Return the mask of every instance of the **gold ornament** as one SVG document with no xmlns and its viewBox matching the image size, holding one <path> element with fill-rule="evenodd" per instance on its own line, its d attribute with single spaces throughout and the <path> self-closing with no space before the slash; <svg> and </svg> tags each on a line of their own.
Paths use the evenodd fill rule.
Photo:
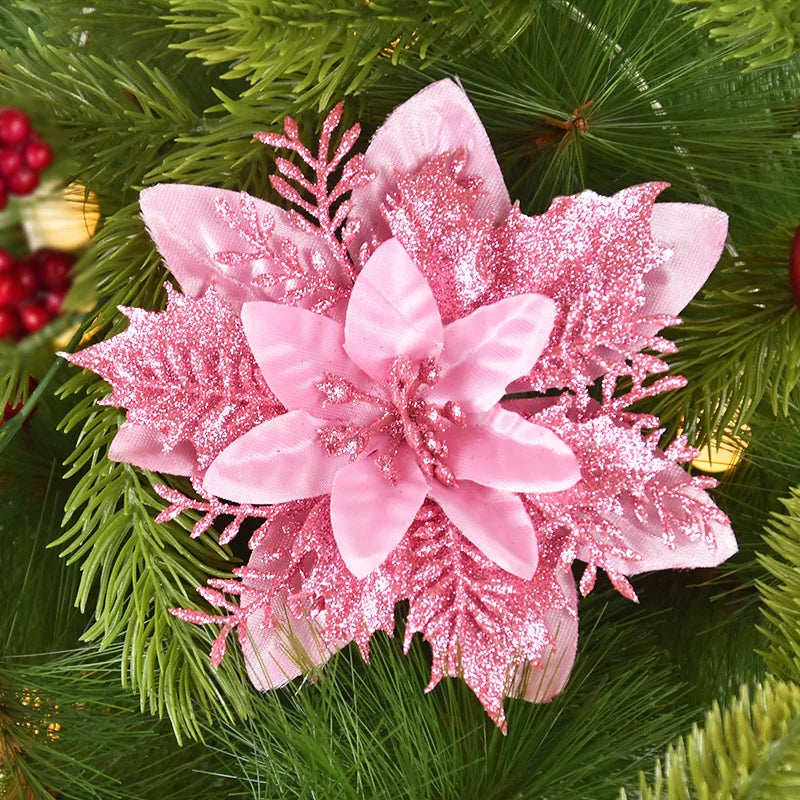
<svg viewBox="0 0 800 800">
<path fill-rule="evenodd" d="M 718 446 L 714 443 L 715 437 L 700 451 L 700 455 L 691 462 L 692 466 L 704 472 L 711 473 L 723 473 L 733 469 L 741 462 L 747 442 L 739 436 L 735 437 L 724 433 Z M 746 432 L 750 429 L 745 425 L 741 430 Z"/>
<path fill-rule="evenodd" d="M 84 187 L 79 184 L 72 184 L 64 188 L 59 188 L 57 184 L 52 183 L 43 187 L 22 209 L 22 222 L 32 251 L 43 247 L 69 251 L 77 250 L 86 245 L 94 233 L 100 220 L 100 212 L 94 194 L 87 195 Z"/>
</svg>

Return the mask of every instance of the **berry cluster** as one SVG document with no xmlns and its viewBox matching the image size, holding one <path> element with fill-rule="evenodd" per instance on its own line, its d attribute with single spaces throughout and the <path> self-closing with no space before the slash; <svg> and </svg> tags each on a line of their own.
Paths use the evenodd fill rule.
<svg viewBox="0 0 800 800">
<path fill-rule="evenodd" d="M 18 339 L 41 328 L 59 313 L 65 296 L 70 284 L 70 269 L 74 260 L 71 254 L 53 249 L 41 249 L 20 260 L 14 260 L 7 251 L 0 249 L 0 339 L 8 337 Z"/>
<path fill-rule="evenodd" d="M 41 140 L 36 132 L 32 129 L 29 117 L 21 110 L 12 107 L 0 108 L 0 212 L 7 206 L 8 194 L 19 195 L 28 195 L 35 190 L 39 182 L 39 175 L 51 163 L 53 154 L 49 145 Z"/>
</svg>

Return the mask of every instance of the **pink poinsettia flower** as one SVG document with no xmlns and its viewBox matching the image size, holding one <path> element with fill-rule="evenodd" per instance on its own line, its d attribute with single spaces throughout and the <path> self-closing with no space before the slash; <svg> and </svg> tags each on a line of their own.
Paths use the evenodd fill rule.
<svg viewBox="0 0 800 800">
<path fill-rule="evenodd" d="M 289 412 L 253 428 L 226 448 L 209 467 L 203 483 L 213 494 L 244 503 L 272 504 L 331 494 L 331 521 L 342 558 L 356 577 L 364 577 L 381 564 L 404 536 L 427 496 L 435 500 L 469 540 L 505 570 L 529 579 L 538 563 L 535 532 L 518 493 L 562 491 L 579 480 L 577 461 L 569 448 L 549 430 L 498 406 L 509 382 L 531 370 L 548 341 L 555 312 L 554 302 L 540 295 L 524 294 L 500 300 L 445 326 L 429 285 L 397 240 L 389 239 L 376 250 L 359 274 L 350 297 L 344 324 L 304 309 L 266 302 L 245 303 L 242 310 L 243 329 L 266 382 Z"/>
<path fill-rule="evenodd" d="M 297 211 L 288 211 L 245 194 L 198 186 L 159 185 L 141 193 L 142 214 L 147 228 L 183 293 L 171 292 L 166 312 L 133 311 L 128 330 L 71 358 L 106 377 L 115 387 L 107 402 L 128 410 L 108 455 L 149 469 L 193 477 L 197 490 L 215 495 L 201 502 L 162 487 L 166 520 L 188 508 L 203 511 L 197 535 L 219 515 L 262 518 L 262 531 L 251 538 L 252 558 L 234 580 L 214 581 L 204 596 L 229 614 L 177 611 L 186 621 L 223 626 L 213 654 L 217 664 L 229 633 L 238 629 L 251 679 L 260 689 L 280 686 L 353 640 L 367 657 L 373 632 L 393 632 L 395 603 L 408 600 L 407 642 L 419 632 L 433 648 L 431 688 L 444 676 L 463 676 L 499 725 L 506 695 L 547 702 L 563 688 L 575 658 L 578 634 L 577 596 L 590 591 L 601 568 L 625 597 L 636 598 L 628 577 L 644 571 L 717 565 L 737 550 L 729 522 L 706 492 L 713 480 L 690 475 L 679 466 L 695 456 L 682 438 L 661 448 L 659 419 L 627 410 L 636 401 L 683 385 L 677 376 L 649 379 L 668 368 L 657 356 L 675 347 L 656 333 L 671 323 L 708 278 L 726 241 L 727 216 L 713 207 L 655 201 L 667 184 L 642 184 L 605 198 L 590 191 L 556 199 L 544 214 L 529 217 L 512 204 L 485 129 L 463 90 L 449 79 L 430 85 L 396 109 L 376 133 L 364 154 L 345 159 L 359 132 L 355 125 L 329 154 L 341 108 L 327 118 L 316 156 L 303 144 L 294 121 L 285 122 L 285 134 L 259 134 L 260 141 L 297 153 L 298 163 L 278 158 L 274 187 Z M 548 395 L 526 400 L 502 400 L 509 387 Z M 577 587 L 571 573 L 575 559 L 587 565 Z M 292 640 L 304 646 L 299 660 L 286 650 Z M 588 391 L 601 378 L 601 400 Z"/>
</svg>

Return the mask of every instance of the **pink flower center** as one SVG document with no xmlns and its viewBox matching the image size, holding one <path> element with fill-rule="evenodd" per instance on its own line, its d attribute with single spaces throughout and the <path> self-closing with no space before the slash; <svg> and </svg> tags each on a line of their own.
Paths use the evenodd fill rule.
<svg viewBox="0 0 800 800">
<path fill-rule="evenodd" d="M 411 449 L 422 472 L 447 486 L 455 486 L 455 476 L 446 463 L 448 451 L 443 435 L 449 425 L 463 426 L 466 422 L 465 414 L 458 404 L 452 401 L 439 405 L 427 402 L 423 394 L 440 379 L 441 371 L 435 359 L 429 358 L 416 365 L 407 358 L 401 356 L 392 363 L 387 389 L 388 399 L 363 392 L 346 379 L 329 373 L 316 385 L 325 396 L 324 405 L 336 405 L 358 401 L 367 403 L 377 408 L 381 413 L 377 420 L 367 425 L 357 426 L 343 424 L 327 426 L 318 431 L 324 449 L 330 455 L 346 455 L 353 461 L 364 451 L 374 435 L 380 432 L 389 435 L 391 442 L 389 449 L 376 455 L 375 462 L 392 485 L 398 482 L 396 459 L 401 447 L 405 444 Z"/>
</svg>

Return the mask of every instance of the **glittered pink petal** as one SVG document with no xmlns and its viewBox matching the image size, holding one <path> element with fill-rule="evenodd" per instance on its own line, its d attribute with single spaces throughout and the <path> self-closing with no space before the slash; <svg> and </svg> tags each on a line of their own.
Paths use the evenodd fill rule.
<svg viewBox="0 0 800 800">
<path fill-rule="evenodd" d="M 408 448 L 402 448 L 395 461 L 398 482 L 393 486 L 376 465 L 373 458 L 367 457 L 348 465 L 339 471 L 334 481 L 331 499 L 331 523 L 339 551 L 348 569 L 358 578 L 364 578 L 382 563 L 402 539 L 414 519 L 428 492 L 427 483 Z"/>
<path fill-rule="evenodd" d="M 730 525 L 711 520 L 707 522 L 715 539 L 715 547 L 709 548 L 702 540 L 693 540 L 679 530 L 675 531 L 674 547 L 669 547 L 663 537 L 663 525 L 652 508 L 645 522 L 637 521 L 632 504 L 627 503 L 625 517 L 614 517 L 614 521 L 618 526 L 623 536 L 625 544 L 640 555 L 640 559 L 627 559 L 612 557 L 608 560 L 621 574 L 632 575 L 651 571 L 671 569 L 713 567 L 723 562 L 737 552 L 738 546 Z M 673 463 L 657 478 L 667 485 L 673 485 L 686 479 L 685 471 Z M 714 507 L 714 502 L 706 492 L 696 487 L 687 487 L 685 495 L 710 509 Z M 582 559 L 588 554 L 578 551 L 578 558 Z"/>
<path fill-rule="evenodd" d="M 674 252 L 665 264 L 649 272 L 644 278 L 646 299 L 642 315 L 668 314 L 677 316 L 704 284 L 720 257 L 727 236 L 728 218 L 726 214 L 711 206 L 697 204 L 675 203 L 656 203 L 652 210 L 651 227 L 654 240 Z"/>
<path fill-rule="evenodd" d="M 477 424 L 460 429 L 456 428 L 448 434 L 447 443 L 449 450 L 448 463 L 457 479 L 464 479 L 505 491 L 546 493 L 568 489 L 580 479 L 580 472 L 577 459 L 570 448 L 555 434 L 547 428 L 527 421 L 519 414 L 497 407 L 481 417 Z"/>
<path fill-rule="evenodd" d="M 169 269 L 178 281 L 186 294 L 198 298 L 212 282 L 235 307 L 248 300 L 264 297 L 264 291 L 256 293 L 250 283 L 255 274 L 280 270 L 278 265 L 267 259 L 237 263 L 223 263 L 216 257 L 224 252 L 253 253 L 253 244 L 227 222 L 219 211 L 217 203 L 221 201 L 237 212 L 245 194 L 210 187 L 175 184 L 160 184 L 141 191 L 140 204 L 144 221 L 151 236 Z M 333 261 L 313 235 L 301 231 L 291 222 L 287 212 L 267 202 L 250 197 L 260 222 L 270 219 L 275 223 L 268 240 L 276 250 L 282 240 L 290 240 L 301 250 L 314 251 L 334 269 Z"/>
<path fill-rule="evenodd" d="M 130 423 L 125 423 L 120 428 L 110 446 L 108 456 L 112 461 L 129 463 L 141 468 L 153 471 L 175 475 L 194 475 L 197 471 L 197 459 L 193 446 L 188 442 L 182 441 L 170 450 L 165 452 L 163 439 L 159 433 L 143 425 Z"/>
<path fill-rule="evenodd" d="M 565 605 L 548 608 L 544 614 L 545 624 L 554 643 L 543 653 L 540 663 L 528 665 L 528 669 L 524 671 L 512 696 L 523 697 L 530 702 L 547 702 L 562 691 L 569 677 L 576 655 L 578 636 L 577 595 L 574 579 L 569 571 L 560 571 L 557 576 L 566 600 Z"/>
<path fill-rule="evenodd" d="M 397 240 L 391 239 L 378 248 L 359 274 L 353 289 L 347 311 L 344 349 L 358 366 L 379 383 L 387 382 L 392 363 L 401 355 L 415 361 L 438 355 L 442 344 L 442 326 L 440 314 L 428 283 Z"/>
<path fill-rule="evenodd" d="M 556 311 L 555 303 L 547 297 L 534 294 L 526 294 L 507 298 L 496 303 L 480 308 L 468 316 L 453 322 L 444 328 L 444 346 L 440 362 L 443 376 L 431 391 L 429 397 L 432 402 L 457 401 L 467 413 L 486 411 L 499 401 L 510 383 L 531 370 L 548 342 Z"/>
<path fill-rule="evenodd" d="M 248 302 L 242 308 L 242 322 L 247 340 L 267 384 L 287 409 L 300 409 L 325 419 L 347 418 L 351 422 L 356 422 L 353 404 L 323 406 L 324 395 L 317 385 L 328 373 L 347 379 L 365 392 L 373 387 L 372 381 L 353 362 L 344 350 L 344 326 L 340 323 L 304 309 L 267 302 Z"/>
<path fill-rule="evenodd" d="M 463 535 L 501 568 L 524 579 L 530 579 L 536 570 L 538 555 L 536 536 L 529 517 L 519 497 L 514 494 L 487 487 L 462 479 L 454 489 L 446 487 L 436 481 L 431 481 L 427 492 L 442 508 L 447 516 Z"/>
<path fill-rule="evenodd" d="M 255 427 L 229 445 L 212 463 L 204 479 L 205 488 L 218 497 L 241 503 L 271 504 L 318 496 L 330 492 L 337 471 L 346 463 L 345 456 L 327 456 L 319 442 L 318 430 L 326 423 L 302 411 L 291 411 Z"/>
<path fill-rule="evenodd" d="M 434 157 L 460 149 L 465 150 L 466 160 L 462 177 L 481 179 L 483 196 L 475 207 L 476 217 L 498 219 L 507 213 L 511 205 L 504 181 L 491 144 L 481 121 L 462 88 L 451 80 L 445 79 L 429 85 L 397 108 L 377 131 L 366 152 L 365 167 L 376 173 L 376 178 L 365 187 L 354 189 L 352 194 L 353 206 L 351 217 L 362 221 L 362 227 L 355 241 L 354 254 L 362 243 L 374 236 L 379 243 L 392 236 L 388 227 L 379 210 L 387 195 L 397 189 L 396 173 L 409 174 Z"/>
</svg>

